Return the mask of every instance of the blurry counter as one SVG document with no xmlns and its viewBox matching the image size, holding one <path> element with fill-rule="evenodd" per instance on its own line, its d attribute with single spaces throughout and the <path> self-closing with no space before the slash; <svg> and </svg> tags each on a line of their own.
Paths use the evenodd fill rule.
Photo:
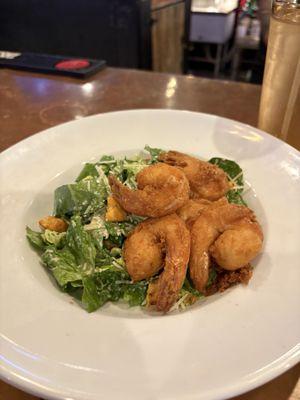
<svg viewBox="0 0 300 400">
<path fill-rule="evenodd" d="M 257 121 L 260 93 L 260 86 L 198 78 L 191 76 L 183 76 L 122 69 L 107 68 L 86 80 L 79 80 L 70 78 L 0 69 L 0 151 L 24 138 L 49 127 L 71 120 L 82 118 L 88 115 L 117 110 L 140 108 L 158 108 L 181 109 L 210 113 L 237 120 L 255 126 Z"/>
<path fill-rule="evenodd" d="M 261 87 L 257 85 L 229 81 L 213 80 L 186 75 L 180 75 L 156 73 L 137 70 L 107 68 L 86 80 L 0 69 L 0 151 L 37 132 L 62 123 L 94 114 L 105 112 L 128 109 L 157 108 L 178 109 L 209 113 L 228 118 L 234 119 L 253 126 L 257 124 Z M 293 146 L 300 150 L 300 136 Z"/>
</svg>

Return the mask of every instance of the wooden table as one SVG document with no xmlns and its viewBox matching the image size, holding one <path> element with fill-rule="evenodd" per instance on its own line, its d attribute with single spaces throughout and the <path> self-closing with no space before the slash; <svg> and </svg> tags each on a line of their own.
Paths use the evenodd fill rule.
<svg viewBox="0 0 300 400">
<path fill-rule="evenodd" d="M 50 76 L 5 70 L 0 70 L 0 151 L 35 133 L 52 126 L 68 121 L 81 118 L 88 115 L 116 110 L 142 108 L 160 108 L 183 109 L 210 113 L 240 121 L 255 126 L 257 121 L 260 93 L 260 86 L 240 83 L 202 79 L 189 76 L 180 76 L 137 71 L 112 69 L 109 68 L 86 80 L 79 80 L 70 78 Z M 300 400 L 300 385 L 298 381 L 300 373 L 300 364 L 272 381 L 246 394 L 236 397 L 235 400 Z M 0 386 L 0 400 L 33 400 L 37 398 L 24 393 L 2 382 Z"/>
</svg>

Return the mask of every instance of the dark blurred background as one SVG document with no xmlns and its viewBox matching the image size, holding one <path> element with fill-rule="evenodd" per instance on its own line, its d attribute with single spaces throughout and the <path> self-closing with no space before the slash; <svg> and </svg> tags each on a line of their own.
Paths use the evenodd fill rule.
<svg viewBox="0 0 300 400">
<path fill-rule="evenodd" d="M 211 78 L 228 79 L 257 83 L 261 83 L 264 65 L 266 33 L 268 21 L 269 8 L 257 0 L 84 0 L 0 0 L 0 50 L 41 53 L 85 57 L 106 60 L 109 66 L 143 69 L 173 73 L 187 73 Z"/>
</svg>

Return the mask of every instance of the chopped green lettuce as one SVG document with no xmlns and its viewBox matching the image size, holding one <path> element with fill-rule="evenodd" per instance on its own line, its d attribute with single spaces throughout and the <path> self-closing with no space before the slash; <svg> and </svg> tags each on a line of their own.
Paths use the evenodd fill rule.
<svg viewBox="0 0 300 400">
<path fill-rule="evenodd" d="M 176 303 L 173 305 L 172 310 L 182 310 L 186 308 L 188 306 L 192 305 L 195 301 L 204 296 L 204 294 L 195 289 L 191 284 L 188 277 L 186 277 L 182 288 L 180 291 L 179 296 Z"/>
<path fill-rule="evenodd" d="M 110 265 L 113 265 L 114 258 L 111 253 L 107 248 L 103 247 L 102 249 L 97 251 L 95 260 L 95 264 L 96 268 L 99 267 Z"/>
<path fill-rule="evenodd" d="M 190 282 L 188 277 L 186 277 L 184 282 L 183 287 L 182 289 L 187 292 L 188 292 L 194 296 L 198 297 L 202 297 L 203 295 L 204 294 L 200 292 L 192 286 Z"/>
<path fill-rule="evenodd" d="M 53 245 L 57 248 L 61 248 L 64 246 L 66 233 L 64 232 L 58 232 L 47 229 L 42 234 L 42 238 L 44 242 L 48 245 Z"/>
<path fill-rule="evenodd" d="M 141 305 L 145 302 L 148 286 L 148 282 L 146 281 L 139 281 L 141 282 L 127 284 L 125 290 L 123 299 L 130 305 L 128 306 L 137 306 Z"/>
<path fill-rule="evenodd" d="M 28 227 L 26 227 L 26 236 L 30 244 L 38 250 L 43 250 L 46 248 L 46 244 L 43 239 L 42 233 L 40 232 L 36 232 L 31 229 Z"/>
<path fill-rule="evenodd" d="M 127 186 L 133 189 L 136 188 L 136 175 L 149 164 L 148 160 L 139 156 L 137 156 L 132 158 L 116 159 L 112 157 L 105 159 L 102 158 L 97 164 L 102 170 L 105 175 L 113 174 L 122 182 Z"/>
<path fill-rule="evenodd" d="M 209 271 L 209 274 L 208 281 L 206 285 L 207 289 L 208 288 L 216 281 L 217 277 L 217 273 L 215 269 L 216 268 L 211 267 Z"/>
<path fill-rule="evenodd" d="M 115 246 L 110 250 L 104 247 L 104 238 L 124 241 L 125 235 L 134 227 L 133 223 L 108 223 L 95 217 L 88 225 L 83 225 L 81 217 L 77 215 L 71 218 L 67 232 L 62 235 L 55 232 L 47 231 L 43 234 L 39 234 L 28 229 L 29 234 L 41 249 L 46 249 L 42 256 L 42 260 L 52 273 L 59 286 L 81 301 L 84 308 L 89 312 L 94 311 L 108 301 L 117 301 L 121 299 L 131 306 L 140 305 L 145 301 L 148 282 L 132 283 L 129 275 L 124 268 L 125 264 L 122 257 L 122 248 Z M 63 237 L 63 248 L 56 248 Z M 48 244 L 48 247 L 43 241 L 43 236 Z M 101 231 L 102 226 L 105 230 Z"/>
<path fill-rule="evenodd" d="M 118 301 L 123 297 L 124 293 L 124 283 L 128 278 L 128 274 L 124 270 L 118 269 L 112 266 L 107 266 L 99 269 L 91 276 L 84 278 L 83 283 L 84 290 L 83 291 L 82 301 L 84 306 L 89 312 L 93 311 L 101 306 L 108 301 Z"/>
<path fill-rule="evenodd" d="M 74 215 L 79 215 L 87 219 L 87 218 L 95 213 L 99 213 L 103 209 L 108 194 L 107 191 L 107 186 L 102 184 L 102 179 L 92 176 L 88 176 L 77 183 L 65 185 L 61 186 L 55 190 L 54 199 L 54 216 L 69 218 Z"/>
<path fill-rule="evenodd" d="M 105 226 L 108 233 L 108 236 L 111 242 L 118 246 L 120 246 L 123 244 L 124 240 L 127 236 L 132 230 L 134 228 L 135 224 L 128 222 L 105 222 Z"/>
<path fill-rule="evenodd" d="M 240 205 L 247 205 L 243 199 L 242 194 L 244 190 L 244 185 L 243 172 L 239 165 L 235 161 L 222 158 L 215 157 L 211 159 L 210 158 L 209 162 L 215 165 L 224 170 L 228 177 L 228 178 L 233 185 L 233 188 L 227 192 L 226 197 L 230 203 L 234 203 Z"/>
<path fill-rule="evenodd" d="M 141 171 L 148 165 L 147 161 L 143 158 L 138 156 L 135 160 L 125 159 L 123 164 L 123 168 L 122 175 L 124 184 L 131 188 L 131 189 L 135 189 L 137 187 L 136 180 L 136 175 Z"/>
<path fill-rule="evenodd" d="M 86 309 L 88 312 L 92 312 L 96 310 L 104 304 L 108 299 L 101 298 L 99 294 L 97 284 L 95 280 L 92 276 L 87 276 L 83 278 L 83 289 L 82 298 L 81 300 L 83 305 Z"/>
<path fill-rule="evenodd" d="M 54 247 L 49 247 L 42 256 L 42 260 L 44 264 L 48 267 L 53 274 L 58 284 L 63 288 L 70 282 L 79 281 L 82 279 L 82 272 L 76 261 L 76 257 L 72 253 L 67 247 L 59 250 Z"/>
<path fill-rule="evenodd" d="M 88 233 L 83 227 L 79 216 L 74 216 L 71 220 L 66 235 L 66 245 L 72 252 L 76 258 L 77 263 L 81 264 L 86 272 L 91 273 L 95 266 L 96 249 L 93 241 L 91 237 Z"/>
<path fill-rule="evenodd" d="M 241 194 L 234 190 L 230 190 L 226 195 L 227 199 L 228 199 L 229 203 L 234 203 L 238 205 L 242 205 L 247 206 L 247 204 L 244 200 Z"/>
<path fill-rule="evenodd" d="M 112 156 L 104 156 L 98 162 L 85 164 L 75 183 L 64 185 L 56 189 L 54 199 L 54 215 L 68 219 L 69 225 L 67 232 L 62 233 L 46 230 L 42 233 L 36 232 L 27 227 L 27 238 L 37 248 L 43 251 L 42 260 L 51 272 L 61 288 L 80 301 L 85 309 L 90 312 L 95 310 L 108 301 L 124 300 L 130 306 L 140 305 L 144 303 L 148 285 L 147 281 L 133 283 L 125 268 L 125 264 L 122 255 L 122 245 L 126 237 L 143 218 L 131 214 L 125 222 L 109 222 L 104 219 L 107 198 L 110 194 L 110 189 L 108 181 L 108 174 L 112 173 L 118 177 L 123 183 L 132 188 L 136 188 L 136 174 L 148 165 L 150 161 L 139 156 L 131 158 L 116 159 Z"/>
<path fill-rule="evenodd" d="M 239 187 L 236 190 L 240 193 L 242 193 L 243 189 L 244 182 L 243 179 L 243 172 L 239 165 L 234 161 L 222 158 L 215 157 L 211 159 L 210 158 L 209 162 L 215 165 L 224 170 L 224 171 L 227 175 L 229 177 L 230 181 L 234 181 L 235 186 Z"/>
<path fill-rule="evenodd" d="M 108 266 L 97 269 L 96 273 L 92 276 L 85 277 L 83 281 L 83 288 L 84 286 L 82 301 L 85 308 L 90 312 L 98 308 L 108 301 L 116 302 L 116 301 L 121 300 L 125 301 L 130 307 L 142 305 L 145 301 L 148 284 L 145 280 L 137 283 L 132 283 L 129 276 L 125 270 L 119 269 L 112 266 Z"/>
<path fill-rule="evenodd" d="M 84 167 L 76 179 L 76 182 L 80 182 L 82 180 L 87 177 L 99 177 L 99 173 L 97 169 L 96 164 L 86 163 Z"/>
<path fill-rule="evenodd" d="M 162 149 L 158 148 L 152 148 L 148 145 L 147 144 L 144 148 L 145 151 L 149 153 L 151 158 L 150 163 L 152 164 L 158 162 L 158 158 L 159 156 L 163 151 Z"/>
</svg>

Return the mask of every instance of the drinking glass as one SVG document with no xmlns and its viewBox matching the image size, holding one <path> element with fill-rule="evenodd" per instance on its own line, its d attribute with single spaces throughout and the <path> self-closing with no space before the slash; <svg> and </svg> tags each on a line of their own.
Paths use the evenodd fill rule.
<svg viewBox="0 0 300 400">
<path fill-rule="evenodd" d="M 300 142 L 300 0 L 273 0 L 268 43 L 259 114 L 259 128 L 288 142 L 293 145 Z"/>
</svg>

